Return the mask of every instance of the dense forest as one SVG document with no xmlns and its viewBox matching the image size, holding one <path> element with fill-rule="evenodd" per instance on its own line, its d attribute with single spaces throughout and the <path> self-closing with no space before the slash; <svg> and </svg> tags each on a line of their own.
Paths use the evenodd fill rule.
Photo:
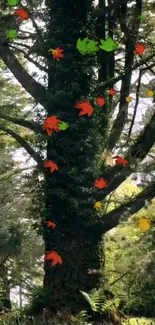
<svg viewBox="0 0 155 325">
<path fill-rule="evenodd" d="M 0 5 L 0 155 L 0 325 L 23 324 L 114 324 L 118 325 L 140 323 L 155 323 L 154 247 L 155 201 L 155 115 L 154 111 L 155 99 L 155 4 L 153 0 L 77 0 L 1 0 Z"/>
</svg>

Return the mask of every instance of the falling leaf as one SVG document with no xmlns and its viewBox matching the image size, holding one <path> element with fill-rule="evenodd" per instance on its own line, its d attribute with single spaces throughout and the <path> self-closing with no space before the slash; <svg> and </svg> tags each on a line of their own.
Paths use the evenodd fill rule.
<svg viewBox="0 0 155 325">
<path fill-rule="evenodd" d="M 13 39 L 17 39 L 17 31 L 15 30 L 9 30 L 7 33 L 7 39 L 9 39 L 10 43 Z"/>
<path fill-rule="evenodd" d="M 142 44 L 138 44 L 136 45 L 135 46 L 135 51 L 134 52 L 140 55 L 142 55 L 146 49 L 146 47 Z"/>
<path fill-rule="evenodd" d="M 18 4 L 19 0 L 8 0 L 8 4 L 14 6 L 16 6 Z"/>
<path fill-rule="evenodd" d="M 127 98 L 126 96 L 126 101 L 129 102 L 133 101 L 132 100 L 132 97 L 128 96 Z"/>
<path fill-rule="evenodd" d="M 48 168 L 50 168 L 50 172 L 52 173 L 56 170 L 58 170 L 58 166 L 51 160 L 45 160 L 44 163 L 43 167 Z"/>
<path fill-rule="evenodd" d="M 57 263 L 62 264 L 62 258 L 54 251 L 50 251 L 46 252 L 44 259 L 45 260 L 54 260 L 52 262 L 52 266 L 56 265 Z"/>
<path fill-rule="evenodd" d="M 92 40 L 90 40 L 87 46 L 88 52 L 88 54 L 95 54 L 99 49 L 97 45 L 99 43 Z"/>
<path fill-rule="evenodd" d="M 56 226 L 56 224 L 50 221 L 47 221 L 47 225 L 48 227 L 52 227 L 54 229 Z"/>
<path fill-rule="evenodd" d="M 102 44 L 102 45 L 99 46 L 101 49 L 108 52 L 113 51 L 117 49 L 118 49 L 118 45 L 116 43 L 111 37 L 107 37 L 107 39 L 105 40 L 100 40 Z"/>
<path fill-rule="evenodd" d="M 107 187 L 107 181 L 103 178 L 99 178 L 101 179 L 96 179 L 94 185 L 96 187 L 100 188 L 101 189 Z"/>
<path fill-rule="evenodd" d="M 138 226 L 137 224 L 136 228 L 139 228 L 141 232 L 143 232 L 147 231 L 150 227 L 150 220 L 145 218 L 140 218 L 138 221 Z"/>
<path fill-rule="evenodd" d="M 94 208 L 98 209 L 101 208 L 102 208 L 102 203 L 103 202 L 99 201 L 94 204 Z"/>
<path fill-rule="evenodd" d="M 101 158 L 103 161 L 104 159 L 104 164 L 108 166 L 112 166 L 113 168 L 114 164 L 114 160 L 112 159 L 112 155 L 111 151 L 107 150 L 106 150 L 102 153 Z"/>
<path fill-rule="evenodd" d="M 154 94 L 152 90 L 148 90 L 147 93 L 147 94 L 149 97 L 153 97 Z"/>
<path fill-rule="evenodd" d="M 79 38 L 77 41 L 77 43 L 76 47 L 78 50 L 82 55 L 90 54 L 94 54 L 100 49 L 97 46 L 98 42 L 96 42 L 92 40 L 89 40 L 87 37 L 82 40 Z"/>
<path fill-rule="evenodd" d="M 59 48 L 61 47 L 58 47 L 55 49 L 50 48 L 48 51 L 48 52 L 52 52 L 53 58 L 58 61 L 61 60 L 59 59 L 64 57 L 64 54 L 62 52 L 65 50 L 61 49 Z"/>
<path fill-rule="evenodd" d="M 54 129 L 57 132 L 61 131 L 60 130 L 58 126 L 58 123 L 59 125 L 62 121 L 56 118 L 58 117 L 55 116 L 51 116 L 47 118 L 44 123 L 42 127 L 43 131 L 46 130 L 49 136 L 51 136 L 53 132 Z"/>
<path fill-rule="evenodd" d="M 87 54 L 88 48 L 87 50 L 87 46 L 90 40 L 86 37 L 86 39 L 85 37 L 82 41 L 80 38 L 77 40 L 77 44 L 76 47 L 79 51 L 80 53 L 84 55 Z"/>
<path fill-rule="evenodd" d="M 102 106 L 105 104 L 105 99 L 103 97 L 100 97 L 96 98 L 96 104 L 101 107 Z"/>
<path fill-rule="evenodd" d="M 144 15 L 140 15 L 142 16 L 139 16 L 139 18 L 141 21 L 145 21 L 146 17 Z"/>
<path fill-rule="evenodd" d="M 87 101 L 81 101 L 75 105 L 75 108 L 80 109 L 81 109 L 81 111 L 78 116 L 82 116 L 86 114 L 90 117 L 91 116 L 93 112 L 93 108 L 89 101 L 85 100 Z"/>
<path fill-rule="evenodd" d="M 114 96 L 116 94 L 116 90 L 114 89 L 110 89 L 109 92 L 110 95 Z"/>
<path fill-rule="evenodd" d="M 62 122 L 61 124 L 58 124 L 59 129 L 62 130 L 66 130 L 69 126 L 69 124 L 63 121 Z"/>
<path fill-rule="evenodd" d="M 119 156 L 116 156 L 111 158 L 116 160 L 115 161 L 116 165 L 121 164 L 123 164 L 123 168 L 124 166 L 125 168 L 128 163 L 127 160 L 126 160 L 123 158 Z"/>
<path fill-rule="evenodd" d="M 20 16 L 20 19 L 21 21 L 25 19 L 27 20 L 29 17 L 27 12 L 23 9 L 17 9 L 14 13 L 15 16 Z"/>
</svg>

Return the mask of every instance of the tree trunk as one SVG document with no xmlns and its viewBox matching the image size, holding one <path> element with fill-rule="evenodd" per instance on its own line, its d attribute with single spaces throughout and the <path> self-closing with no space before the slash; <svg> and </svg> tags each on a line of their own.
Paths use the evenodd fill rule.
<svg viewBox="0 0 155 325">
<path fill-rule="evenodd" d="M 7 310 L 11 310 L 12 306 L 11 307 L 10 292 L 10 288 L 8 278 L 7 271 L 6 269 L 1 267 L 1 273 L 2 285 L 1 283 L 2 289 L 2 296 L 1 301 L 2 299 L 2 304 L 3 308 Z"/>
<path fill-rule="evenodd" d="M 51 261 L 45 262 L 45 270 L 44 287 L 48 294 L 48 306 L 57 311 L 65 307 L 73 312 L 81 309 L 84 305 L 85 301 L 79 291 L 82 290 L 87 292 L 99 285 L 100 253 L 98 248 L 102 237 L 90 231 L 89 226 L 93 224 L 97 219 L 96 212 L 93 207 L 94 201 L 90 188 L 93 186 L 94 179 L 93 170 L 93 163 L 96 151 L 97 145 L 94 138 L 93 129 L 93 119 L 86 116 L 78 117 L 79 111 L 74 107 L 77 102 L 83 98 L 89 99 L 90 90 L 93 85 L 93 72 L 94 58 L 91 56 L 84 56 L 80 54 L 76 48 L 76 43 L 79 38 L 84 39 L 90 32 L 90 28 L 93 32 L 93 23 L 90 19 L 91 15 L 91 8 L 92 4 L 90 0 L 67 1 L 59 0 L 47 0 L 46 3 L 49 9 L 48 46 L 54 48 L 59 47 L 64 50 L 64 58 L 57 62 L 50 57 L 48 62 L 49 66 L 49 83 L 48 85 L 50 92 L 46 109 L 48 116 L 55 115 L 61 120 L 69 123 L 69 128 L 65 131 L 54 133 L 48 142 L 47 149 L 47 160 L 53 160 L 58 166 L 59 170 L 51 174 L 47 170 L 46 175 L 46 221 L 50 220 L 56 223 L 56 228 L 52 229 L 45 226 L 44 231 L 45 251 L 54 250 L 61 256 L 63 261 L 62 265 L 51 266 Z M 96 272 L 92 271 L 96 268 Z"/>
</svg>

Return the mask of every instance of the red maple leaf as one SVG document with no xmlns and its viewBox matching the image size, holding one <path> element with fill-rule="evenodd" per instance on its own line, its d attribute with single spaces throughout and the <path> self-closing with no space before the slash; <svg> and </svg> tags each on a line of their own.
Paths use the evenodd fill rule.
<svg viewBox="0 0 155 325">
<path fill-rule="evenodd" d="M 62 123 L 62 121 L 56 118 L 58 117 L 55 116 L 51 116 L 47 118 L 44 123 L 42 127 L 42 129 L 47 131 L 48 135 L 51 136 L 53 132 L 54 129 L 57 132 L 61 131 L 60 130 L 58 126 L 58 124 Z"/>
<path fill-rule="evenodd" d="M 116 94 L 116 90 L 114 89 L 110 89 L 109 92 L 110 95 L 114 96 Z"/>
<path fill-rule="evenodd" d="M 119 156 L 116 156 L 111 158 L 116 160 L 115 161 L 116 165 L 121 164 L 123 164 L 123 168 L 124 166 L 125 168 L 128 163 L 127 160 L 126 160 L 123 158 Z"/>
<path fill-rule="evenodd" d="M 107 187 L 107 181 L 103 178 L 99 178 L 101 179 L 96 179 L 94 185 L 96 187 L 100 188 L 101 189 Z"/>
<path fill-rule="evenodd" d="M 46 222 L 48 227 L 53 227 L 54 230 L 56 226 L 56 224 L 50 221 L 48 221 Z"/>
<path fill-rule="evenodd" d="M 52 173 L 56 170 L 58 170 L 58 166 L 51 160 L 45 160 L 44 163 L 43 167 L 48 168 L 50 168 L 50 172 Z"/>
<path fill-rule="evenodd" d="M 105 99 L 103 97 L 100 97 L 96 98 L 96 104 L 101 107 L 102 106 L 105 104 Z"/>
<path fill-rule="evenodd" d="M 64 57 L 64 54 L 62 52 L 65 50 L 61 49 L 60 48 L 60 47 L 55 48 L 57 49 L 50 49 L 49 52 L 51 51 L 54 59 L 58 61 L 61 60 L 59 59 Z"/>
<path fill-rule="evenodd" d="M 25 19 L 27 20 L 29 17 L 27 12 L 23 9 L 17 9 L 14 13 L 15 16 L 20 16 L 20 19 L 21 21 Z"/>
<path fill-rule="evenodd" d="M 138 44 L 136 45 L 135 46 L 135 51 L 134 52 L 140 55 L 142 55 L 146 49 L 146 47 L 142 44 Z"/>
<path fill-rule="evenodd" d="M 91 116 L 93 112 L 93 108 L 89 101 L 87 100 L 85 101 L 78 101 L 80 102 L 76 104 L 75 107 L 75 108 L 80 109 L 81 109 L 81 111 L 78 116 L 82 116 L 86 114 L 90 117 Z"/>
<path fill-rule="evenodd" d="M 54 251 L 49 251 L 45 253 L 44 261 L 45 260 L 54 260 L 52 262 L 52 266 L 56 265 L 57 263 L 62 264 L 62 258 Z"/>
</svg>

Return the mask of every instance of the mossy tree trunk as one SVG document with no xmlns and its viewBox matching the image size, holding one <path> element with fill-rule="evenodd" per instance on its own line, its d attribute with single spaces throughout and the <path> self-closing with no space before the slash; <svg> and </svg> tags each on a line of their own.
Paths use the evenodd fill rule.
<svg viewBox="0 0 155 325">
<path fill-rule="evenodd" d="M 47 159 L 53 160 L 59 166 L 59 171 L 52 174 L 47 172 L 46 177 L 46 220 L 51 220 L 56 223 L 57 227 L 53 230 L 45 228 L 45 240 L 46 250 L 54 250 L 63 258 L 63 264 L 52 267 L 50 262 L 45 263 L 45 279 L 44 284 L 50 295 L 49 304 L 52 308 L 58 310 L 64 306 L 77 311 L 83 303 L 83 299 L 78 290 L 83 290 L 88 291 L 97 286 L 99 282 L 99 275 L 91 270 L 100 268 L 100 257 L 98 252 L 98 246 L 101 238 L 89 229 L 90 222 L 93 223 L 96 217 L 92 208 L 94 201 L 89 189 L 93 184 L 93 174 L 91 170 L 96 150 L 96 143 L 92 140 L 93 124 L 93 120 L 87 117 L 78 117 L 78 110 L 74 108 L 76 102 L 82 98 L 88 99 L 93 81 L 93 71 L 94 59 L 89 56 L 83 56 L 77 51 L 76 46 L 77 39 L 86 37 L 92 28 L 93 32 L 93 23 L 90 19 L 92 7 L 91 0 L 67 1 L 46 1 L 46 2 L 49 9 L 49 20 L 48 41 L 49 47 L 55 48 L 59 46 L 64 52 L 64 57 L 60 62 L 53 61 L 51 57 L 49 59 L 49 86 L 50 94 L 46 108 L 48 115 L 55 115 L 62 120 L 69 123 L 70 127 L 66 131 L 53 134 L 47 145 Z"/>
</svg>

